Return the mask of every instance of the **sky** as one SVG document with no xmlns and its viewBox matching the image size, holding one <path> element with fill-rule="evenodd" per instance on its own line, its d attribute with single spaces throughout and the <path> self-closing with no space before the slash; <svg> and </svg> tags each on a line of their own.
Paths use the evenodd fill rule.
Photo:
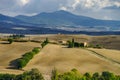
<svg viewBox="0 0 120 80">
<path fill-rule="evenodd" d="M 120 20 L 120 0 L 0 0 L 0 14 L 8 15 L 10 16 L 23 15 L 27 15 L 29 16 L 38 14 L 42 12 L 52 12 L 60 10 L 63 10 L 68 11 L 74 14 L 86 16 L 98 19 L 109 20 Z"/>
</svg>

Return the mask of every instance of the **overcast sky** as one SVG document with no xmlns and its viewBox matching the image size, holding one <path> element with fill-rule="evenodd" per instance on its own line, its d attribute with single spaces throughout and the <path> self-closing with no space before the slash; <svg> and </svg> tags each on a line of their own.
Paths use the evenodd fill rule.
<svg viewBox="0 0 120 80">
<path fill-rule="evenodd" d="M 120 0 L 0 0 L 0 13 L 3 14 L 12 16 L 21 15 L 33 15 L 43 12 L 51 12 L 59 10 L 64 10 L 74 13 L 74 14 L 87 16 L 99 19 L 117 20 L 120 20 Z"/>
</svg>

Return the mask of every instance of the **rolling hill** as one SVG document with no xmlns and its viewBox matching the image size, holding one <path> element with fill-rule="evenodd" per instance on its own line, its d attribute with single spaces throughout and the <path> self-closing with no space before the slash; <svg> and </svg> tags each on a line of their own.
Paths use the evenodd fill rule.
<svg viewBox="0 0 120 80">
<path fill-rule="evenodd" d="M 117 66 L 114 64 L 108 61 L 103 59 L 98 56 L 92 54 L 91 52 L 84 49 L 78 48 L 67 48 L 64 46 L 52 44 L 48 44 L 45 48 L 41 50 L 40 54 L 37 54 L 28 64 L 24 69 L 25 70 L 30 70 L 32 68 L 37 68 L 42 72 L 40 73 L 46 74 L 50 74 L 52 70 L 52 69 L 56 68 L 60 72 L 65 72 L 70 70 L 74 68 L 78 69 L 81 73 L 90 72 L 90 73 L 106 71 L 110 71 L 115 73 L 118 74 L 120 73 L 119 66 Z M 107 52 L 111 53 L 115 51 L 110 50 L 112 51 L 109 52 L 108 50 Z"/>
</svg>

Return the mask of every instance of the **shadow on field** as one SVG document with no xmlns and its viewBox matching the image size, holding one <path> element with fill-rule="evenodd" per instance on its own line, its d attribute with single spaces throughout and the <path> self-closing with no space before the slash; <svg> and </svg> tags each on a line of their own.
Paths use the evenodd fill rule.
<svg viewBox="0 0 120 80">
<path fill-rule="evenodd" d="M 61 47 L 64 48 L 68 48 L 70 47 L 64 46 Z"/>
<path fill-rule="evenodd" d="M 9 44 L 9 42 L 5 41 L 7 42 L 3 41 L 5 42 L 0 42 L 0 44 Z"/>
<path fill-rule="evenodd" d="M 9 66 L 9 67 L 6 68 L 8 69 L 18 69 L 17 64 L 17 60 L 19 59 L 17 59 L 10 61 Z"/>
</svg>

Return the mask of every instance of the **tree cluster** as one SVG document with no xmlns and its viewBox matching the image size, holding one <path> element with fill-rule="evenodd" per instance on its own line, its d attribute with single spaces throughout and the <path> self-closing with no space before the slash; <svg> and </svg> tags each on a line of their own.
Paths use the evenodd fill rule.
<svg viewBox="0 0 120 80">
<path fill-rule="evenodd" d="M 22 74 L 17 75 L 11 74 L 0 74 L 0 80 L 44 80 L 43 76 L 42 75 L 38 70 L 39 69 L 32 69 L 31 71 L 25 72 Z"/>
<path fill-rule="evenodd" d="M 68 48 L 80 47 L 84 47 L 84 43 L 79 43 L 74 41 L 74 39 L 71 40 L 73 41 L 68 41 Z"/>
<path fill-rule="evenodd" d="M 84 73 L 86 74 L 82 75 L 75 69 L 73 69 L 69 72 L 68 72 L 61 74 L 58 73 L 57 70 L 53 70 L 52 73 L 51 80 L 120 80 L 120 76 L 117 76 L 112 73 L 106 71 L 104 72 L 101 73 L 103 74 L 95 73 L 93 75 L 89 73 Z"/>
<path fill-rule="evenodd" d="M 79 71 L 75 70 L 77 69 L 73 69 L 69 72 L 63 73 L 62 74 L 58 73 L 57 69 L 54 69 L 51 74 L 51 80 L 120 80 L 120 76 L 116 75 L 115 75 L 112 73 L 105 71 L 101 73 L 102 74 L 95 72 L 97 73 L 92 74 L 88 73 L 88 72 L 84 74 L 80 74 Z M 17 75 L 11 74 L 0 74 L 0 80 L 44 80 L 43 76 L 42 75 L 39 71 L 38 69 L 32 69 L 32 70 L 24 72 L 25 73 Z"/>
<path fill-rule="evenodd" d="M 17 60 L 17 65 L 16 65 L 18 69 L 21 69 L 27 65 L 27 64 L 34 56 L 35 55 L 40 51 L 39 48 L 35 48 L 30 52 L 28 52 L 23 55 L 22 56 L 22 57 Z"/>
</svg>

